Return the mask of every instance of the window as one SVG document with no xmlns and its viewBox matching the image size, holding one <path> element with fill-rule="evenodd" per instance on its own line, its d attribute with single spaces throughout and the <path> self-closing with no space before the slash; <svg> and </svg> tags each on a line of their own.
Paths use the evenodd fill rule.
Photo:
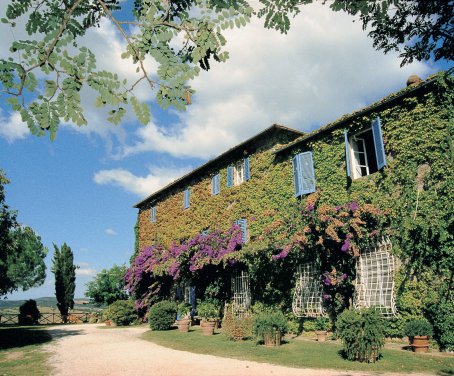
<svg viewBox="0 0 454 376">
<path fill-rule="evenodd" d="M 236 186 L 241 184 L 244 180 L 244 165 L 243 161 L 239 161 L 234 167 L 234 185 Z"/>
<path fill-rule="evenodd" d="M 245 219 L 239 219 L 234 222 L 234 224 L 239 226 L 241 230 L 242 234 L 242 238 L 243 244 L 246 244 L 247 242 L 247 220 Z"/>
<path fill-rule="evenodd" d="M 188 187 L 184 192 L 184 200 L 183 205 L 184 203 L 184 209 L 185 209 L 189 208 L 190 204 L 190 191 Z"/>
<path fill-rule="evenodd" d="M 250 161 L 248 156 L 242 160 L 238 162 L 234 165 L 228 166 L 227 171 L 227 187 L 232 187 L 233 185 L 237 186 L 246 181 L 250 179 Z"/>
<path fill-rule="evenodd" d="M 152 206 L 151 208 L 151 212 L 150 214 L 151 218 L 151 222 L 154 223 L 156 222 L 156 206 Z"/>
<path fill-rule="evenodd" d="M 369 175 L 383 168 L 386 164 L 386 156 L 384 152 L 384 148 L 380 122 L 378 117 L 372 122 L 372 127 L 366 130 L 350 136 L 345 129 L 345 132 L 344 130 L 346 151 L 347 175 L 355 179 Z"/>
<path fill-rule="evenodd" d="M 315 178 L 313 162 L 312 156 L 312 152 L 305 152 L 296 155 L 293 159 L 294 188 L 295 192 L 295 197 L 298 197 L 304 194 L 315 192 Z"/>
<path fill-rule="evenodd" d="M 218 174 L 212 177 L 211 188 L 212 195 L 216 195 L 220 193 L 220 175 L 218 172 Z"/>
</svg>

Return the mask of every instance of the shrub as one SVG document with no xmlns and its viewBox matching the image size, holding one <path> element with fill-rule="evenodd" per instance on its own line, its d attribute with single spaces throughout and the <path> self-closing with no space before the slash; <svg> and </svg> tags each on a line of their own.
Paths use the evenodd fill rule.
<svg viewBox="0 0 454 376">
<path fill-rule="evenodd" d="M 437 342 L 441 350 L 454 351 L 454 303 L 451 301 L 442 301 L 429 306 L 428 312 L 429 314 L 429 318 L 433 324 L 434 332 L 434 338 Z"/>
<path fill-rule="evenodd" d="M 138 321 L 138 315 L 133 301 L 127 300 L 117 300 L 117 301 L 108 306 L 103 312 L 103 318 L 113 321 L 116 325 L 121 326 L 127 326 Z"/>
<path fill-rule="evenodd" d="M 385 337 L 390 338 L 402 338 L 403 336 L 404 328 L 406 323 L 404 318 L 400 316 L 398 317 L 388 318 L 384 320 L 385 324 Z"/>
<path fill-rule="evenodd" d="M 407 322 L 404 329 L 404 334 L 409 337 L 422 336 L 432 336 L 433 334 L 433 328 L 431 324 L 425 319 L 415 319 Z"/>
<path fill-rule="evenodd" d="M 20 325 L 25 325 L 38 324 L 41 315 L 37 306 L 37 304 L 35 300 L 31 299 L 26 301 L 19 307 L 19 315 L 18 319 Z"/>
<path fill-rule="evenodd" d="M 340 314 L 336 323 L 337 333 L 343 344 L 343 350 L 347 359 L 352 361 L 357 360 L 361 362 L 375 362 L 379 355 L 379 350 L 384 344 L 384 321 L 376 310 L 372 308 L 365 310 L 355 310 L 351 309 L 345 310 Z"/>
<path fill-rule="evenodd" d="M 217 307 L 214 303 L 205 301 L 198 301 L 197 304 L 197 314 L 206 320 L 214 320 L 219 317 L 219 307 Z"/>
<path fill-rule="evenodd" d="M 174 302 L 164 300 L 157 303 L 152 306 L 149 313 L 149 324 L 151 329 L 159 331 L 162 330 L 169 330 L 174 323 L 176 319 L 177 309 L 177 304 Z"/>
<path fill-rule="evenodd" d="M 315 321 L 315 330 L 320 331 L 326 331 L 330 329 L 330 326 L 329 319 L 325 317 L 318 317 Z"/>
<path fill-rule="evenodd" d="M 243 340 L 252 337 L 253 317 L 251 314 L 247 313 L 243 314 L 240 318 L 236 316 L 231 308 L 226 309 L 222 323 L 222 334 L 226 336 L 230 340 Z"/>
<path fill-rule="evenodd" d="M 303 330 L 306 332 L 314 332 L 316 329 L 317 331 L 316 327 L 315 320 L 309 319 L 305 319 L 303 323 Z"/>
<path fill-rule="evenodd" d="M 279 332 L 282 336 L 287 332 L 288 328 L 288 324 L 284 314 L 280 311 L 273 310 L 269 310 L 258 314 L 254 319 L 253 332 L 257 338 L 257 339 L 262 340 L 264 339 L 264 335 L 269 335 L 274 336 Z"/>
</svg>

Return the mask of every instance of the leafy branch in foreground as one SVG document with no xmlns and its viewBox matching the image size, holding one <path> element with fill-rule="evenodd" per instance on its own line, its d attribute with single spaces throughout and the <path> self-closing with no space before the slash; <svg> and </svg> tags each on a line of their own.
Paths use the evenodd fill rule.
<svg viewBox="0 0 454 376">
<path fill-rule="evenodd" d="M 0 20 L 13 28 L 19 18 L 26 17 L 25 28 L 31 39 L 13 41 L 10 50 L 12 56 L 0 59 L 0 92 L 7 97 L 6 101 L 14 111 L 20 112 L 22 120 L 26 122 L 32 134 L 39 136 L 47 134 L 54 140 L 60 122 L 71 122 L 80 126 L 88 124 L 81 103 L 81 92 L 87 88 L 96 92 L 96 106 L 108 109 L 107 119 L 116 125 L 121 122 L 130 103 L 140 123 L 147 124 L 151 117 L 149 106 L 136 98 L 134 92 L 138 84 L 145 82 L 156 98 L 157 103 L 165 109 L 171 106 L 183 111 L 190 102 L 194 91 L 188 83 L 199 74 L 200 68 L 208 70 L 212 61 L 225 62 L 229 53 L 223 49 L 227 42 L 223 34 L 224 30 L 246 26 L 253 14 L 264 19 L 265 26 L 286 33 L 290 27 L 290 19 L 303 11 L 304 5 L 311 4 L 314 0 L 260 0 L 261 8 L 255 13 L 250 5 L 254 2 L 245 0 L 10 0 L 5 17 Z M 329 5 L 330 9 L 357 16 L 373 41 L 373 47 L 384 52 L 399 51 L 403 66 L 416 60 L 443 59 L 451 63 L 454 58 L 453 15 L 454 1 L 420 0 L 329 0 L 321 3 Z M 82 38 L 91 29 L 102 26 L 101 19 L 107 19 L 114 25 L 126 45 L 121 57 L 130 60 L 136 67 L 137 76 L 133 83 L 109 71 L 97 69 L 95 53 L 83 45 Z M 157 64 L 156 72 L 148 72 L 145 63 L 151 59 Z"/>
<path fill-rule="evenodd" d="M 32 39 L 14 41 L 9 51 L 16 57 L 0 58 L 1 92 L 7 96 L 7 102 L 13 110 L 20 112 L 22 121 L 26 122 L 32 134 L 39 136 L 48 133 L 53 140 L 61 122 L 71 122 L 80 126 L 88 124 L 81 103 L 81 92 L 85 87 L 96 91 L 96 106 L 109 109 L 108 120 L 116 125 L 122 121 L 129 102 L 139 120 L 144 124 L 149 122 L 151 115 L 148 105 L 139 101 L 134 95 L 134 90 L 141 81 L 145 81 L 156 96 L 157 102 L 164 108 L 172 106 L 181 111 L 191 102 L 192 89 L 186 83 L 199 74 L 200 68 L 209 70 L 211 60 L 226 61 L 228 53 L 222 50 L 227 41 L 222 34 L 223 30 L 247 25 L 253 12 L 246 1 L 160 0 L 136 0 L 131 14 L 124 21 L 125 14 L 119 12 L 126 4 L 116 0 L 10 0 L 3 23 L 16 28 L 16 20 L 22 16 L 27 17 L 25 28 Z M 80 39 L 91 29 L 99 26 L 103 18 L 109 19 L 124 39 L 127 47 L 120 57 L 132 60 L 138 75 L 136 81 L 131 83 L 112 72 L 97 69 L 95 54 L 85 46 L 79 46 Z M 158 65 L 157 71 L 150 73 L 145 68 L 145 59 L 153 59 Z"/>
</svg>

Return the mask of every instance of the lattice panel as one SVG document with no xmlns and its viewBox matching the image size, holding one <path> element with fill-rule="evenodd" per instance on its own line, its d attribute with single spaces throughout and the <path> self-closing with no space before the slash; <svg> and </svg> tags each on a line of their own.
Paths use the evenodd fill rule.
<svg viewBox="0 0 454 376">
<path fill-rule="evenodd" d="M 320 271 L 316 264 L 307 262 L 298 267 L 297 276 L 292 305 L 293 313 L 298 317 L 317 317 L 322 316 L 325 314 L 322 303 L 322 285 L 320 275 Z"/>
<path fill-rule="evenodd" d="M 247 272 L 242 271 L 232 276 L 231 282 L 232 290 L 232 299 L 233 297 L 232 308 L 234 313 L 240 316 L 250 308 L 251 304 L 250 278 Z"/>
<path fill-rule="evenodd" d="M 355 289 L 355 307 L 360 308 L 364 308 L 375 307 L 383 316 L 395 316 L 397 312 L 395 305 L 394 288 L 394 272 L 396 269 L 396 258 L 391 254 L 392 244 L 389 239 L 383 239 L 376 247 L 361 252 L 356 263 L 356 271 L 357 275 Z"/>
</svg>

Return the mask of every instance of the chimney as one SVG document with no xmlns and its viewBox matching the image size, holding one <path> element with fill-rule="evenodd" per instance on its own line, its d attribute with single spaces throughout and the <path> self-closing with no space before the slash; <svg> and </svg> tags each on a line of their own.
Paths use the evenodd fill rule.
<svg viewBox="0 0 454 376">
<path fill-rule="evenodd" d="M 416 85 L 422 82 L 422 80 L 419 76 L 414 74 L 409 76 L 407 82 L 407 87 L 409 86 Z"/>
</svg>

